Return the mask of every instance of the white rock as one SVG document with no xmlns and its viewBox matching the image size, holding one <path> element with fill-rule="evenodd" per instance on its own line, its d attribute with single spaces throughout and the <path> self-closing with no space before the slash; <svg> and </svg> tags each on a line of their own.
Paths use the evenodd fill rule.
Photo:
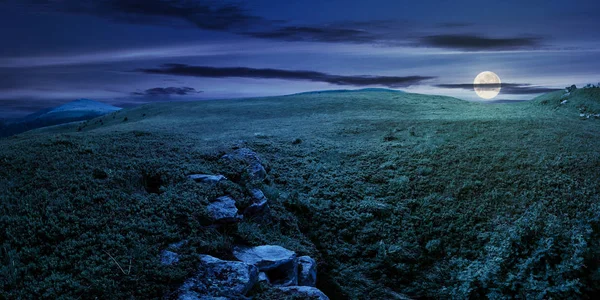
<svg viewBox="0 0 600 300">
<path fill-rule="evenodd" d="M 559 103 L 562 105 L 567 103 L 569 101 L 567 100 L 563 100 Z"/>
</svg>

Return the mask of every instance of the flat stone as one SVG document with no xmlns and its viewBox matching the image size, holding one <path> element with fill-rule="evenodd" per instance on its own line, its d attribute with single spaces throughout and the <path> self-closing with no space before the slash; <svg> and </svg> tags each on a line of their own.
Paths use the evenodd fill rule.
<svg viewBox="0 0 600 300">
<path fill-rule="evenodd" d="M 219 182 L 223 180 L 227 180 L 226 176 L 221 175 L 217 175 L 199 174 L 192 174 L 187 177 L 197 182 L 208 183 L 215 183 Z"/>
<path fill-rule="evenodd" d="M 273 269 L 290 262 L 296 260 L 296 253 L 280 246 L 272 245 L 263 245 L 265 246 L 249 247 L 234 247 L 233 254 L 239 260 L 249 264 L 257 266 L 260 271 L 264 271 Z"/>
<path fill-rule="evenodd" d="M 290 286 L 288 287 L 279 287 L 279 289 L 287 295 L 297 297 L 301 297 L 302 299 L 329 300 L 329 298 L 322 292 L 318 289 L 314 287 L 302 286 Z"/>
<path fill-rule="evenodd" d="M 316 261 L 308 256 L 302 256 L 298 258 L 298 286 L 306 286 L 315 287 L 317 278 Z"/>
<path fill-rule="evenodd" d="M 238 222 L 241 220 L 241 216 L 238 215 L 238 210 L 235 205 L 236 201 L 232 198 L 228 196 L 223 196 L 216 199 L 206 207 L 209 215 L 215 222 L 224 223 L 229 223 Z"/>
</svg>

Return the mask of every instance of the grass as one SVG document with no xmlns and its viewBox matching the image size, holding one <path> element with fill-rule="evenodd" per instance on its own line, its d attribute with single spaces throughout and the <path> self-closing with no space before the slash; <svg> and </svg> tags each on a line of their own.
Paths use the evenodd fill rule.
<svg viewBox="0 0 600 300">
<path fill-rule="evenodd" d="M 195 271 L 199 252 L 230 259 L 233 244 L 278 244 L 318 260 L 318 287 L 333 299 L 390 299 L 396 292 L 419 298 L 593 298 L 599 289 L 599 216 L 600 120 L 578 118 L 582 105 L 592 112 L 600 107 L 598 89 L 580 89 L 570 95 L 568 104 L 560 105 L 563 92 L 551 93 L 523 103 L 485 105 L 447 97 L 374 91 L 310 94 L 241 100 L 153 104 L 125 110 L 83 123 L 38 130 L 0 141 L 0 226 L 7 230 L 0 232 L 2 260 L 0 283 L 5 298 L 159 298 L 176 288 Z M 241 166 L 230 165 L 218 158 L 238 146 L 251 147 L 265 160 L 270 179 L 261 186 L 270 202 L 273 215 L 271 222 L 247 219 L 239 224 L 218 229 L 211 227 L 204 208 L 212 198 L 228 193 L 237 199 L 241 211 L 250 204 L 249 189 L 255 187 L 245 181 Z M 171 243 L 184 239 L 190 241 L 181 249 L 181 262 L 171 267 L 160 266 L 159 253 Z M 233 181 L 208 187 L 186 180 L 186 175 L 199 172 L 225 175 Z M 251 293 L 258 298 L 272 297 L 276 291 L 259 285 Z"/>
</svg>

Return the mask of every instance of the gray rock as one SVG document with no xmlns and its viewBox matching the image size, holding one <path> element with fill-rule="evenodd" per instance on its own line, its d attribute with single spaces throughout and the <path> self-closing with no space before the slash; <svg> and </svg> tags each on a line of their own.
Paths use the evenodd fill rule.
<svg viewBox="0 0 600 300">
<path fill-rule="evenodd" d="M 263 245 L 265 246 L 251 247 L 234 247 L 233 254 L 236 258 L 246 263 L 257 266 L 260 271 L 265 271 L 270 281 L 273 285 L 282 286 L 297 285 L 298 266 L 295 252 L 289 250 L 279 246 L 269 245 Z"/>
<path fill-rule="evenodd" d="M 179 290 L 179 299 L 191 300 L 194 299 L 221 299 L 213 297 L 233 297 L 245 295 L 254 285 L 258 279 L 258 270 L 256 266 L 236 261 L 226 261 L 207 255 L 201 255 L 201 262 L 197 272 L 194 276 L 186 281 Z"/>
<path fill-rule="evenodd" d="M 569 100 L 564 99 L 566 100 L 563 100 L 559 103 L 562 105 L 566 104 L 568 101 Z"/>
<path fill-rule="evenodd" d="M 228 196 L 223 196 L 216 199 L 206 207 L 209 215 L 215 222 L 224 223 L 228 223 L 237 222 L 241 220 L 241 216 L 238 215 L 238 211 L 235 205 L 235 200 Z"/>
<path fill-rule="evenodd" d="M 187 177 L 197 182 L 208 183 L 213 183 L 213 184 L 223 180 L 227 180 L 226 176 L 221 175 L 217 175 L 199 174 L 192 174 Z"/>
<path fill-rule="evenodd" d="M 317 278 L 316 261 L 308 256 L 302 256 L 298 258 L 298 286 L 306 286 L 315 287 Z"/>
<path fill-rule="evenodd" d="M 172 265 L 178 262 L 179 260 L 179 255 L 176 253 L 171 251 L 165 250 L 164 249 L 161 253 L 161 264 L 164 265 Z"/>
<path fill-rule="evenodd" d="M 322 292 L 318 289 L 314 287 L 302 286 L 292 286 L 288 287 L 280 287 L 279 289 L 284 292 L 284 294 L 297 297 L 302 297 L 302 299 L 329 300 L 329 298 Z"/>
<path fill-rule="evenodd" d="M 268 212 L 269 211 L 268 200 L 260 189 L 252 189 L 251 192 L 253 200 L 253 203 L 248 207 L 244 210 L 244 215 L 251 216 L 260 215 Z"/>
</svg>

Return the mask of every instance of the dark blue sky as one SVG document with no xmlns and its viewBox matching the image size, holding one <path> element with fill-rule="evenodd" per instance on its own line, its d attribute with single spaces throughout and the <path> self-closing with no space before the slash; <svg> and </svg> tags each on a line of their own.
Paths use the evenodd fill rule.
<svg viewBox="0 0 600 300">
<path fill-rule="evenodd" d="M 155 101 L 207 99 L 287 94 L 312 90 L 373 87 L 395 88 L 413 92 L 448 95 L 470 100 L 478 100 L 469 85 L 479 72 L 488 70 L 497 73 L 505 84 L 497 99 L 530 99 L 540 93 L 572 84 L 598 83 L 600 79 L 600 19 L 596 17 L 600 9 L 599 1 L 486 1 L 305 0 L 301 1 L 259 0 L 233 2 L 197 0 L 0 0 L 0 106 L 0 117 L 18 116 L 80 98 L 88 98 L 123 106 Z"/>
</svg>

